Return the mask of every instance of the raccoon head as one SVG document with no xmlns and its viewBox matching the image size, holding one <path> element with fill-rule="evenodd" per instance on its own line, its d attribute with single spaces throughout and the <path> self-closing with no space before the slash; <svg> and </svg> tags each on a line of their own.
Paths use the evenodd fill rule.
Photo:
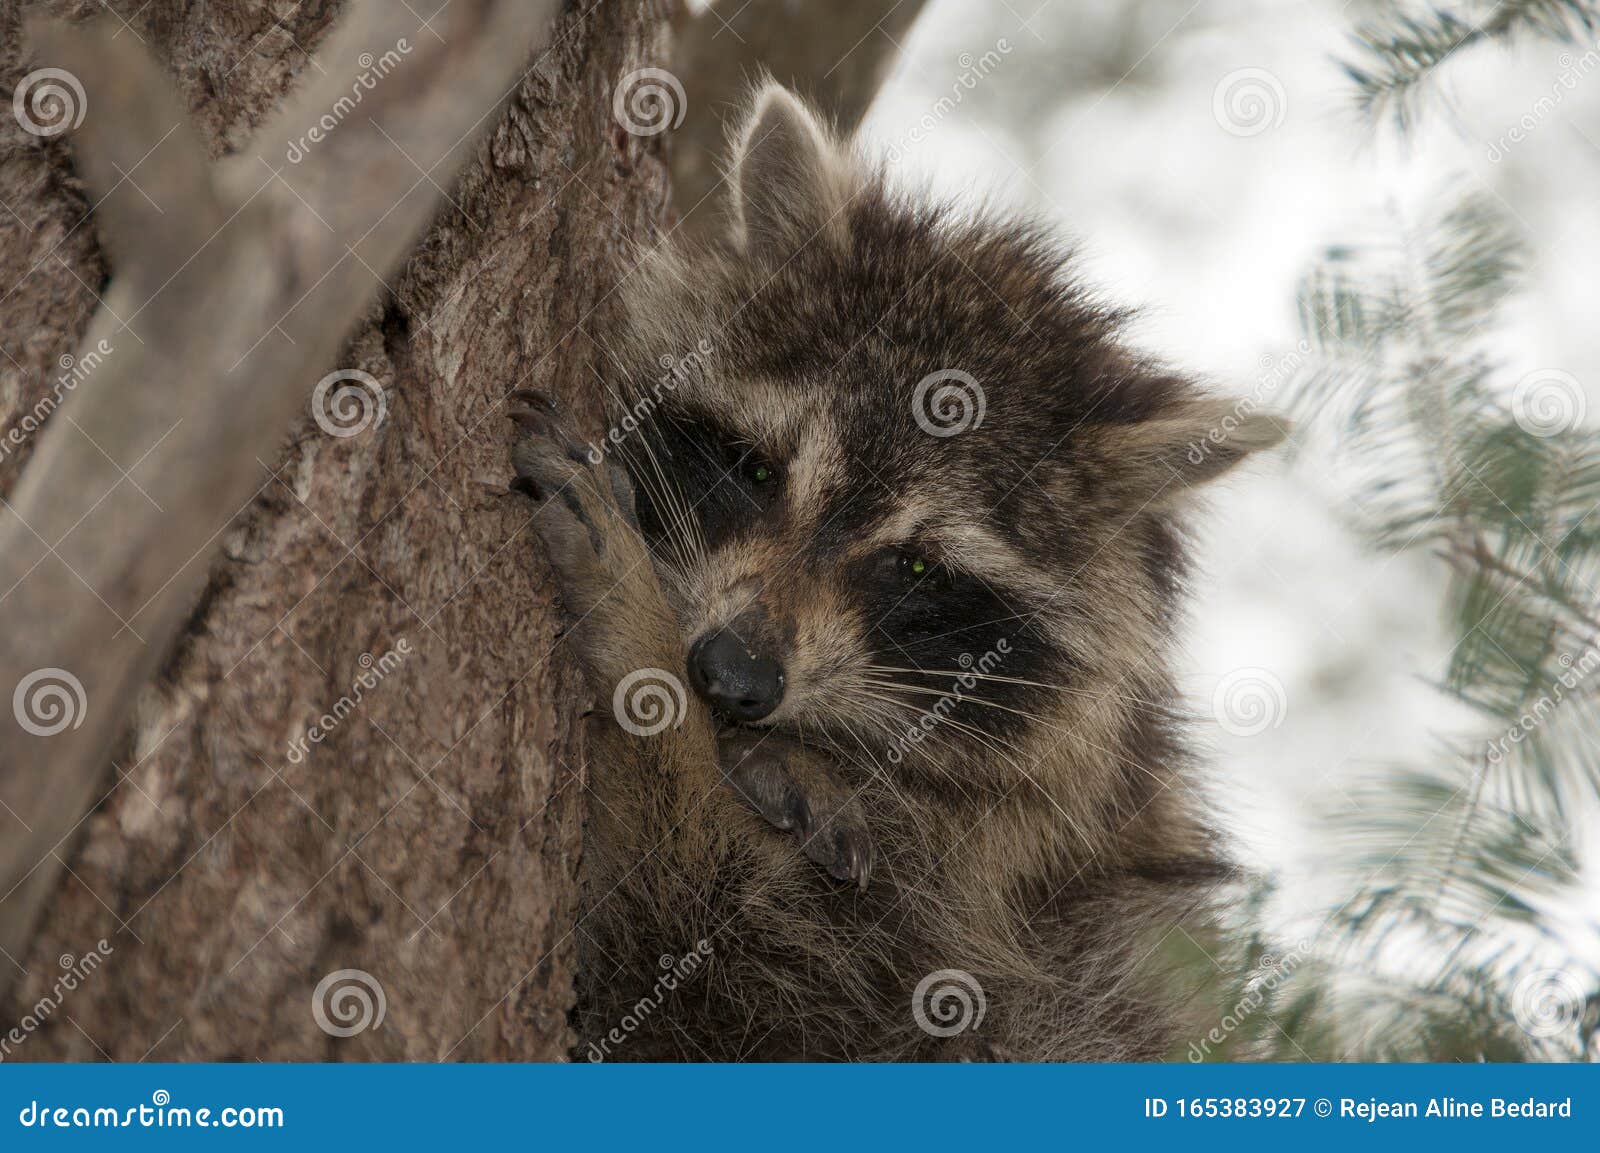
<svg viewBox="0 0 1600 1153">
<path fill-rule="evenodd" d="M 1182 564 L 1177 515 L 1192 490 L 1281 438 L 1280 425 L 1132 352 L 1117 339 L 1122 314 L 1097 301 L 1068 273 L 1064 255 L 1039 226 L 975 218 L 898 196 L 781 86 L 762 88 L 733 146 L 731 235 L 708 251 L 662 245 L 628 281 L 629 340 L 610 355 L 621 417 L 603 448 L 624 462 L 635 482 L 640 521 L 680 621 L 688 675 L 695 690 L 730 723 L 783 727 L 915 772 L 1004 773 L 1068 731 L 1124 757 L 1127 709 L 1167 696 L 1164 645 Z"/>
</svg>

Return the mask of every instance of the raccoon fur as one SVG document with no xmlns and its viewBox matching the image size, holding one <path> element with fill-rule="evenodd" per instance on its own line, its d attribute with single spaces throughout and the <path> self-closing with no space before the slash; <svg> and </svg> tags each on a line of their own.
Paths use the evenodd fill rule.
<svg viewBox="0 0 1600 1153">
<path fill-rule="evenodd" d="M 1168 655 L 1185 572 L 1184 514 L 1195 489 L 1283 435 L 1274 418 L 1238 407 L 1124 346 L 1121 315 L 1085 291 L 1041 228 L 960 213 L 897 194 L 788 91 L 769 83 L 754 94 L 730 163 L 732 234 L 707 248 L 665 243 L 625 280 L 628 322 L 598 365 L 614 400 L 604 435 L 542 393 L 515 394 L 517 486 L 542 501 L 534 522 L 574 625 L 569 635 L 599 701 L 591 721 L 576 1059 L 1138 1060 L 1163 1057 L 1182 1025 L 1182 994 L 1157 977 L 1158 944 L 1182 917 L 1203 914 L 1226 870 L 1194 791 Z"/>
</svg>

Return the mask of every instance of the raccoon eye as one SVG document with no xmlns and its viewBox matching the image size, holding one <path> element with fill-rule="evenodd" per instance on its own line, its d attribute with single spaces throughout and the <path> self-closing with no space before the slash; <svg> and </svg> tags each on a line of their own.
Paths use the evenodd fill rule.
<svg viewBox="0 0 1600 1153">
<path fill-rule="evenodd" d="M 777 471 L 775 467 L 763 460 L 752 458 L 746 462 L 744 473 L 747 480 L 753 484 L 759 486 L 770 484 L 777 479 Z"/>
<path fill-rule="evenodd" d="M 923 552 L 912 550 L 900 550 L 898 554 L 898 569 L 902 581 L 925 593 L 934 594 L 949 591 L 953 585 L 953 575 L 949 567 Z"/>
</svg>

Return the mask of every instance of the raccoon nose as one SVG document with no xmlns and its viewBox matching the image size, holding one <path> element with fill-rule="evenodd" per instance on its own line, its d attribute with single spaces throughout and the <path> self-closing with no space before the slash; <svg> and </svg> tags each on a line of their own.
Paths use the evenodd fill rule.
<svg viewBox="0 0 1600 1153">
<path fill-rule="evenodd" d="M 690 680 L 697 693 L 716 710 L 737 721 L 748 722 L 762 719 L 777 708 L 784 694 L 785 678 L 782 666 L 776 661 L 753 652 L 745 640 L 729 628 L 699 638 L 690 648 L 688 663 Z"/>
</svg>

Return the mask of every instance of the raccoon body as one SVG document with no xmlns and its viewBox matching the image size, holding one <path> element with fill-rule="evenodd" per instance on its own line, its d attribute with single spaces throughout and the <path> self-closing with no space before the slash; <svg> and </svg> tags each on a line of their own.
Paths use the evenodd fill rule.
<svg viewBox="0 0 1600 1153">
<path fill-rule="evenodd" d="M 1163 1055 L 1180 1020 L 1175 994 L 1150 976 L 1152 952 L 1178 918 L 1202 909 L 1224 871 L 1193 795 L 1168 657 L 1184 572 L 1183 514 L 1194 489 L 1282 435 L 1273 419 L 1236 409 L 1118 342 L 1120 315 L 1083 290 L 1043 231 L 912 202 L 855 159 L 783 88 L 757 92 L 731 166 L 735 227 L 725 245 L 691 252 L 664 245 L 627 281 L 629 325 L 601 366 L 615 401 L 608 434 L 586 438 L 544 397 L 524 408 L 514 458 L 525 485 L 545 502 L 535 519 L 576 626 L 572 636 L 602 700 L 591 734 L 578 1059 L 1149 1059 Z"/>
</svg>

